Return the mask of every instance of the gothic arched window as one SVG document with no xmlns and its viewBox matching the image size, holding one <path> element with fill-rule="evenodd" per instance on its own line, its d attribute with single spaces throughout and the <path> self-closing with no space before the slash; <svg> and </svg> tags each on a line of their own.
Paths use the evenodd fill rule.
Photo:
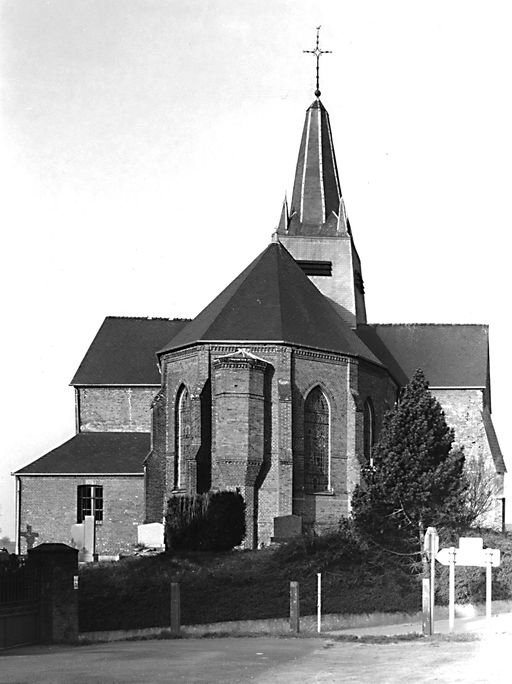
<svg viewBox="0 0 512 684">
<path fill-rule="evenodd" d="M 328 401 L 325 395 L 319 387 L 314 387 L 306 398 L 304 410 L 304 484 L 306 493 L 312 493 L 329 491 L 330 487 L 330 410 Z"/>
<path fill-rule="evenodd" d="M 366 463 L 372 466 L 373 464 L 373 455 L 372 453 L 375 440 L 375 424 L 373 404 L 372 404 L 371 399 L 367 399 L 364 404 L 363 411 L 363 452 Z"/>
<path fill-rule="evenodd" d="M 183 385 L 178 392 L 176 403 L 175 424 L 175 448 L 174 471 L 174 489 L 179 489 L 184 487 L 185 462 L 189 448 L 191 437 L 191 407 L 190 396 L 187 388 Z"/>
</svg>

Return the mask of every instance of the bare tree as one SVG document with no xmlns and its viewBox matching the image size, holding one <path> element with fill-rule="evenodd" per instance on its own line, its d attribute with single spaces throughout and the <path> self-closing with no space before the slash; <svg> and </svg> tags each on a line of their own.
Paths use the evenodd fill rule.
<svg viewBox="0 0 512 684">
<path fill-rule="evenodd" d="M 466 460 L 465 467 L 465 475 L 467 483 L 466 495 L 466 504 L 468 511 L 468 515 L 471 525 L 477 527 L 490 527 L 494 521 L 494 517 L 493 512 L 496 505 L 496 499 L 500 489 L 500 484 L 494 468 L 486 460 L 482 454 L 477 458 L 471 458 Z"/>
</svg>

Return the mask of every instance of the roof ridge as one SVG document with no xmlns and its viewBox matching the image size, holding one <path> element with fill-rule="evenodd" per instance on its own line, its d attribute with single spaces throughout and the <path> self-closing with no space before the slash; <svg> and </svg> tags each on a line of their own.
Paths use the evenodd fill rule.
<svg viewBox="0 0 512 684">
<path fill-rule="evenodd" d="M 187 318 L 176 317 L 172 318 L 155 316 L 133 316 L 111 315 L 105 316 L 105 320 L 109 319 L 124 320 L 154 320 L 177 321 L 189 321 L 193 319 Z"/>
<path fill-rule="evenodd" d="M 489 323 L 417 323 L 413 322 L 389 323 L 374 323 L 376 322 L 364 324 L 371 327 L 378 326 L 417 326 L 442 327 L 440 326 L 449 327 L 466 327 L 470 326 L 481 327 L 489 327 Z"/>
<path fill-rule="evenodd" d="M 282 288 L 281 281 L 282 275 L 282 271 L 279 267 L 277 270 L 277 286 L 278 290 L 277 294 L 280 301 L 281 299 Z M 281 306 L 280 311 L 280 320 L 281 336 L 284 340 L 284 326 L 283 309 Z M 278 249 L 276 253 L 277 258 L 280 258 L 283 253 L 282 250 L 286 249 L 279 240 L 278 243 Z"/>
</svg>

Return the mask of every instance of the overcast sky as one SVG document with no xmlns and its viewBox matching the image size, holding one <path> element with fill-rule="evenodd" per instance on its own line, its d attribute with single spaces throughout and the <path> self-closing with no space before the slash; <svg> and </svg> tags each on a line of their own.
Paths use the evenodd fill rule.
<svg viewBox="0 0 512 684">
<path fill-rule="evenodd" d="M 435 0 L 351 0 L 0 0 L 0 145 L 3 311 L 1 369 L 0 529 L 14 535 L 14 483 L 9 474 L 74 435 L 74 395 L 68 384 L 105 315 L 193 317 L 267 245 L 278 221 L 283 195 L 291 189 L 305 110 L 314 98 L 314 58 L 301 52 L 315 47 L 315 26 L 322 25 L 321 46 L 334 52 L 321 59 L 321 98 L 330 115 L 343 193 L 365 277 L 367 310 L 370 322 L 490 323 L 493 417 L 507 462 L 512 444 L 508 428 L 510 252 L 512 164 L 511 34 L 512 6 L 507 1 Z"/>
</svg>

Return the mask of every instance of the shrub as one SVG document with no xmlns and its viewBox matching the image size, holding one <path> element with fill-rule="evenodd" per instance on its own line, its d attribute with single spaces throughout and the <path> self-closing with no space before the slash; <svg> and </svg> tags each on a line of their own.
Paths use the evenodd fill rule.
<svg viewBox="0 0 512 684">
<path fill-rule="evenodd" d="M 166 550 L 213 551 L 225 551 L 233 548 L 241 543 L 245 536 L 245 504 L 241 495 L 237 492 L 223 491 L 189 496 L 174 496 L 169 499 L 165 521 L 165 542 Z"/>
</svg>

